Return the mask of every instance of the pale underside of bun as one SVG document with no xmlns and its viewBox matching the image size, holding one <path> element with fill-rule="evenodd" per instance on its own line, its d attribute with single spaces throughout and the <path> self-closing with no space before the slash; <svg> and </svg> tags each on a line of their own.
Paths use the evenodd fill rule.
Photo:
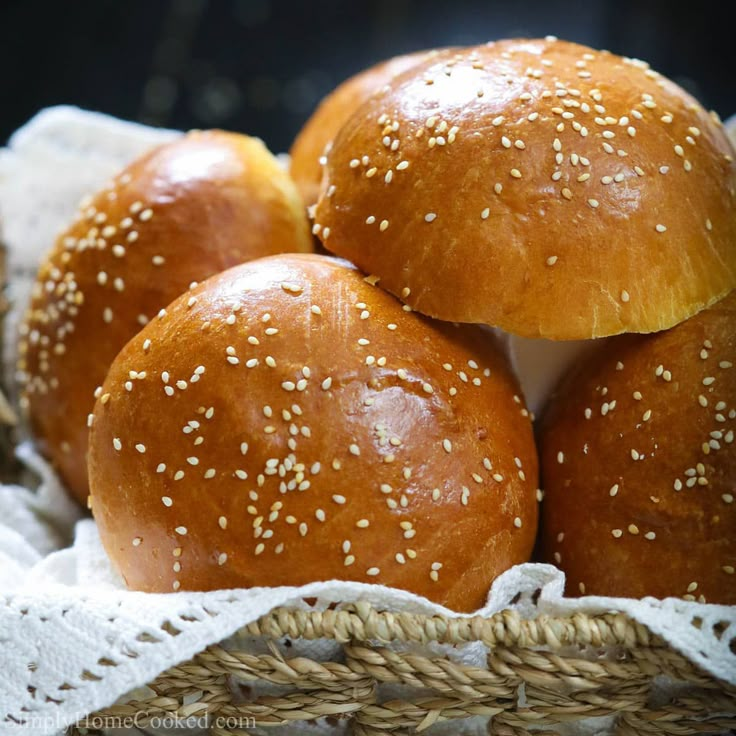
<svg viewBox="0 0 736 736">
<path fill-rule="evenodd" d="M 569 374 L 554 395 L 542 421 L 540 454 L 545 495 L 541 541 L 544 559 L 561 567 L 567 574 L 567 592 L 633 597 L 676 596 L 713 603 L 736 604 L 736 310 L 736 291 L 714 306 L 668 331 L 648 336 L 631 335 L 613 338 Z"/>
<path fill-rule="evenodd" d="M 353 114 L 338 134 L 329 153 L 314 226 L 327 249 L 349 259 L 418 311 L 440 319 L 491 324 L 524 336 L 558 339 L 584 339 L 626 332 L 651 332 L 668 328 L 712 304 L 736 286 L 736 170 L 734 152 L 719 121 L 680 88 L 641 62 L 551 39 L 503 41 L 434 57 L 397 77 Z"/>
<path fill-rule="evenodd" d="M 192 133 L 154 150 L 134 162 L 97 193 L 82 202 L 77 217 L 63 233 L 39 269 L 32 300 L 21 329 L 19 372 L 23 404 L 40 448 L 51 459 L 72 493 L 84 504 L 87 496 L 87 417 L 94 404 L 94 391 L 101 385 L 116 354 L 161 309 L 195 282 L 251 258 L 287 251 L 310 251 L 312 242 L 302 204 L 292 181 L 260 141 L 241 135 L 213 131 Z"/>
<path fill-rule="evenodd" d="M 194 590 L 272 585 L 297 585 L 324 579 L 346 579 L 402 587 L 463 611 L 482 606 L 493 578 L 509 566 L 529 559 L 536 530 L 537 463 L 529 416 L 507 361 L 491 337 L 477 328 L 433 323 L 412 313 L 346 263 L 318 256 L 282 256 L 256 261 L 218 275 L 177 300 L 128 344 L 113 364 L 95 408 L 90 440 L 91 504 L 104 545 L 130 587 L 149 591 Z"/>
</svg>

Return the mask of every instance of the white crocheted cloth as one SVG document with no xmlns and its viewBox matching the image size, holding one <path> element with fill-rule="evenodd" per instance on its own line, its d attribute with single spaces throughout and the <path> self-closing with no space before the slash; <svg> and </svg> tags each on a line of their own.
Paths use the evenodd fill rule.
<svg viewBox="0 0 736 736">
<path fill-rule="evenodd" d="M 26 441 L 18 452 L 39 481 L 36 489 L 0 485 L 0 734 L 52 735 L 89 712 L 108 705 L 206 647 L 233 635 L 239 628 L 280 605 L 305 606 L 304 597 L 317 597 L 319 607 L 333 601 L 367 600 L 384 609 L 453 614 L 412 594 L 379 586 L 337 582 L 318 583 L 303 587 L 152 595 L 126 591 L 104 555 L 94 523 L 65 498 L 56 478 Z M 9 253 L 11 296 L 16 306 L 9 323 L 4 365 L 12 365 L 14 320 L 25 299 L 39 258 L 50 246 L 56 233 L 72 213 L 78 200 L 147 148 L 176 135 L 65 107 L 43 111 L 11 139 L 8 149 L 0 151 L 0 219 Z M 564 576 L 552 566 L 529 563 L 512 569 L 494 582 L 483 614 L 503 609 L 521 592 L 515 605 L 524 615 L 619 611 L 628 613 L 712 674 L 736 685 L 736 655 L 728 648 L 736 635 L 736 608 L 685 602 L 677 599 L 563 598 Z M 533 408 L 537 408 L 555 377 L 575 355 L 573 349 L 539 341 L 511 340 L 510 345 Z M 289 657 L 300 651 L 328 659 L 336 650 L 328 641 L 290 649 Z M 484 648 L 474 645 L 451 652 L 451 656 L 482 665 Z M 438 729 L 448 733 L 482 733 L 477 722 Z M 604 733 L 607 722 L 596 719 L 587 724 L 587 733 Z M 307 731 L 320 734 L 329 727 L 311 725 Z M 534 604 L 532 594 L 541 588 L 541 594 Z M 302 730 L 290 725 L 288 733 Z"/>
</svg>

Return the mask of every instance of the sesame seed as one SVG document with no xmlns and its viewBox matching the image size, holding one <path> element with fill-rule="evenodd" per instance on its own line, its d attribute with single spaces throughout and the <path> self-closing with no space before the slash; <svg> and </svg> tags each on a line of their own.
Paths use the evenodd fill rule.
<svg viewBox="0 0 736 736">
<path fill-rule="evenodd" d="M 517 517 L 514 518 L 514 526 L 517 528 L 521 528 L 522 526 L 522 522 L 521 518 L 517 516 Z"/>
<path fill-rule="evenodd" d="M 620 295 L 621 301 L 625 303 L 629 302 L 630 298 L 628 291 L 624 290 L 622 290 Z"/>
<path fill-rule="evenodd" d="M 135 449 L 140 453 L 143 454 L 146 452 L 146 448 L 144 444 L 139 443 L 135 445 Z"/>
<path fill-rule="evenodd" d="M 112 442 L 113 446 L 116 451 L 120 451 L 122 448 L 122 444 L 119 438 L 113 438 Z"/>
<path fill-rule="evenodd" d="M 521 178 L 522 176 L 521 172 L 518 169 L 514 168 L 510 170 L 510 175 L 515 178 Z"/>
<path fill-rule="evenodd" d="M 389 225 L 389 221 L 384 219 L 385 220 L 382 220 L 379 226 L 379 230 L 382 232 L 386 230 L 387 229 Z"/>
<path fill-rule="evenodd" d="M 429 223 L 430 223 L 435 220 L 437 216 L 436 213 L 431 212 L 426 214 L 425 213 L 424 220 Z"/>
<path fill-rule="evenodd" d="M 346 499 L 344 496 L 337 494 L 332 495 L 332 499 L 336 504 L 340 505 L 344 505 L 346 503 Z"/>
<path fill-rule="evenodd" d="M 612 528 L 611 533 L 615 538 L 619 538 L 623 535 L 623 531 L 620 529 L 613 529 Z"/>
<path fill-rule="evenodd" d="M 609 491 L 609 495 L 614 498 L 617 494 L 619 490 L 619 486 L 618 484 L 614 484 Z"/>
<path fill-rule="evenodd" d="M 371 567 L 366 571 L 366 575 L 374 577 L 379 575 L 380 573 L 380 569 L 376 567 Z"/>
</svg>

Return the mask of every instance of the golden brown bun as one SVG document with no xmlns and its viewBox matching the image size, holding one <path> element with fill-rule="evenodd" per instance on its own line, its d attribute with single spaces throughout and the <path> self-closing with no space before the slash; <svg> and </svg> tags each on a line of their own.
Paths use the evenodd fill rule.
<svg viewBox="0 0 736 736">
<path fill-rule="evenodd" d="M 114 362 L 95 410 L 90 439 L 90 481 L 93 510 L 105 548 L 130 587 L 146 591 L 197 590 L 258 586 L 297 585 L 319 580 L 346 579 L 401 587 L 464 612 L 482 605 L 494 576 L 529 557 L 536 531 L 537 460 L 529 416 L 506 360 L 492 338 L 478 328 L 437 324 L 403 310 L 400 303 L 343 261 L 315 255 L 273 257 L 230 269 L 182 296 L 129 343 Z M 124 388 L 135 371 L 132 392 Z"/>
<path fill-rule="evenodd" d="M 44 453 L 53 461 L 68 487 L 82 503 L 87 497 L 86 449 L 87 445 L 87 416 L 94 404 L 93 391 L 101 385 L 116 354 L 158 311 L 195 282 L 245 260 L 286 251 L 311 251 L 311 240 L 303 206 L 292 182 L 259 140 L 225 132 L 195 132 L 156 149 L 132 164 L 95 196 L 82 203 L 76 221 L 60 235 L 54 248 L 40 267 L 31 304 L 21 331 L 19 370 L 25 405 L 36 437 Z"/>
<path fill-rule="evenodd" d="M 421 51 L 395 57 L 375 65 L 347 79 L 322 100 L 295 139 L 290 150 L 290 172 L 307 206 L 314 204 L 318 198 L 322 173 L 320 160 L 343 124 L 358 107 L 383 85 L 400 73 L 413 66 L 433 52 Z"/>
<path fill-rule="evenodd" d="M 541 463 L 545 494 L 541 540 L 544 558 L 566 571 L 568 594 L 586 593 L 616 596 L 682 596 L 725 604 L 736 604 L 736 443 L 736 295 L 735 291 L 721 302 L 669 331 L 649 336 L 621 336 L 600 347 L 562 382 L 545 413 L 541 431 Z"/>
<path fill-rule="evenodd" d="M 625 332 L 652 332 L 675 325 L 723 296 L 736 285 L 736 169 L 732 148 L 722 128 L 691 96 L 641 63 L 557 40 L 511 40 L 437 56 L 398 76 L 354 113 L 341 129 L 328 156 L 315 226 L 327 248 L 381 278 L 381 285 L 424 314 L 447 320 L 486 323 L 525 336 L 558 339 L 583 339 Z"/>
</svg>

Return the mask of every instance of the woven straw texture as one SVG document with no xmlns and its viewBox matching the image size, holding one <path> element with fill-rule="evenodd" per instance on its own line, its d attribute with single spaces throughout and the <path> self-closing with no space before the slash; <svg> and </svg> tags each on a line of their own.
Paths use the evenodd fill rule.
<svg viewBox="0 0 736 736">
<path fill-rule="evenodd" d="M 77 726 L 94 726 L 96 717 L 137 717 L 137 724 L 165 716 L 183 718 L 208 716 L 212 736 L 251 732 L 229 725 L 238 721 L 265 727 L 326 718 L 346 719 L 354 736 L 415 733 L 443 721 L 478 716 L 488 718 L 488 733 L 494 736 L 522 736 L 539 728 L 554 733 L 554 726 L 593 717 L 615 715 L 614 733 L 624 736 L 674 735 L 722 733 L 736 728 L 736 690 L 703 673 L 642 626 L 619 614 L 524 620 L 515 612 L 505 611 L 488 618 L 450 619 L 440 616 L 379 612 L 368 605 L 356 604 L 344 610 L 322 612 L 278 609 L 245 629 L 243 635 L 275 639 L 330 639 L 343 645 L 340 661 L 319 662 L 305 657 L 286 659 L 272 643 L 269 654 L 254 655 L 213 645 L 188 662 L 170 669 L 150 684 L 151 697 L 119 704 L 91 716 Z M 489 650 L 485 669 L 463 665 L 444 657 L 398 652 L 384 645 L 399 641 L 418 645 L 483 643 Z M 658 704 L 651 688 L 660 675 L 687 686 L 680 698 Z M 282 694 L 246 698 L 237 683 L 267 683 L 284 687 Z M 382 700 L 380 686 L 404 685 L 405 698 Z"/>
</svg>

